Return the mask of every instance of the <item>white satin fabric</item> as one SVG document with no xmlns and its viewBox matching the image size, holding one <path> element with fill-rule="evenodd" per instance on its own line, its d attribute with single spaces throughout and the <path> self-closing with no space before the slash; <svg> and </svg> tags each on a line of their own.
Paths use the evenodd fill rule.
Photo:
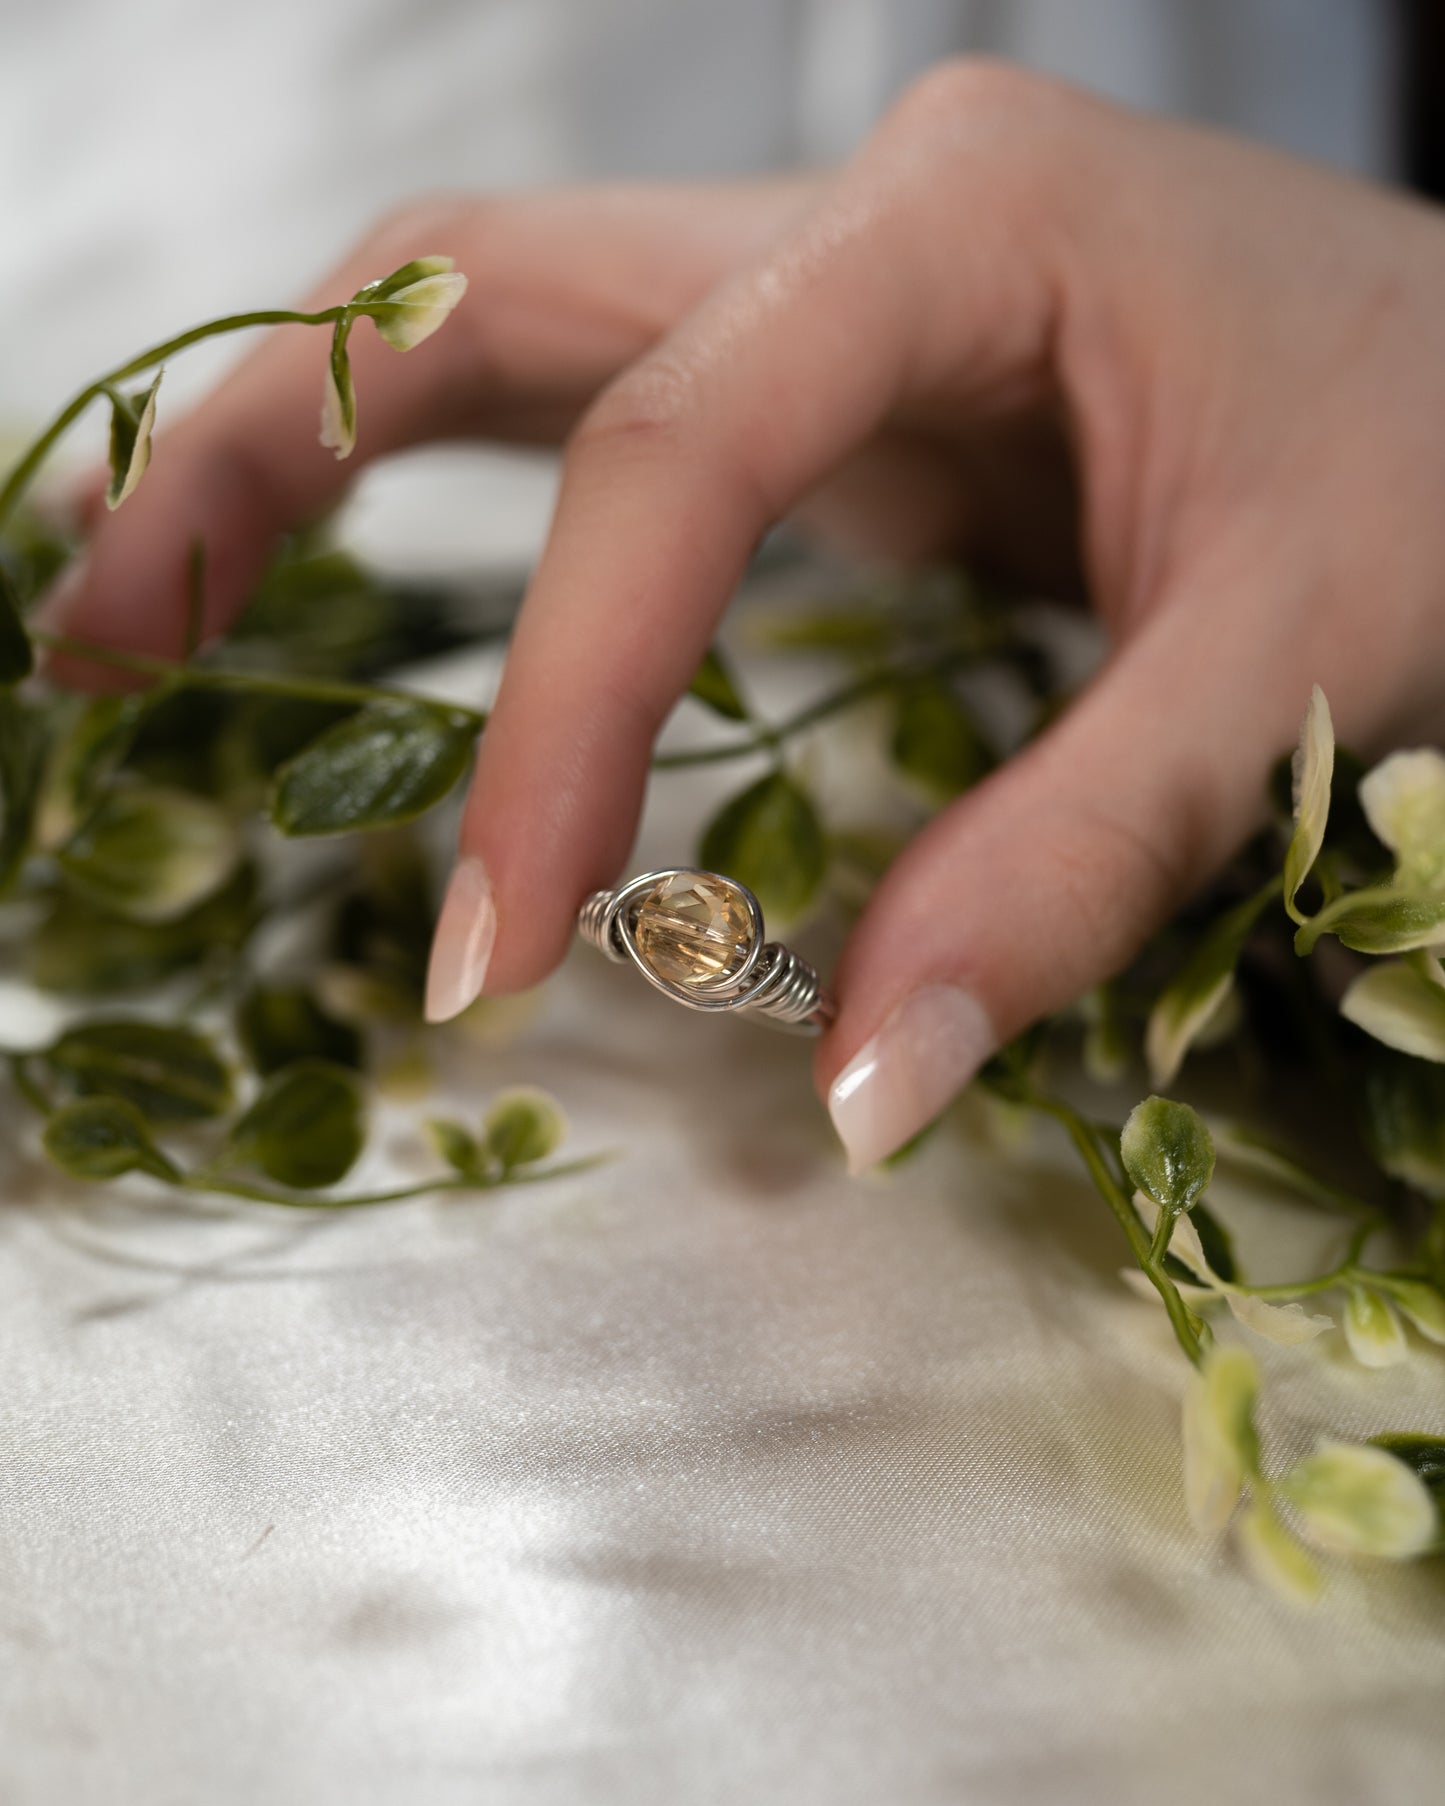
<svg viewBox="0 0 1445 1806">
<path fill-rule="evenodd" d="M 969 1114 L 890 1181 L 850 1182 L 810 1087 L 807 1043 L 682 1012 L 580 947 L 510 1045 L 440 1042 L 446 1105 L 466 1116 L 503 1083 L 542 1083 L 565 1102 L 575 1151 L 615 1149 L 610 1165 L 548 1187 L 312 1219 L 238 1206 L 199 1213 L 61 1183 L 13 1133 L 0 1182 L 0 1793 L 7 1806 L 881 1806 L 1262 1801 L 1358 1806 L 1435 1798 L 1441 1752 L 1445 1588 L 1438 1568 L 1342 1567 L 1313 1615 L 1279 1605 L 1188 1528 L 1180 1494 L 1178 1412 L 1184 1369 L 1160 1312 L 1125 1290 L 1119 1232 L 1052 1136 L 992 1147 Z M 1444 1352 L 1421 1351 L 1406 1371 L 1367 1373 L 1318 1348 L 1263 1350 L 1275 1449 L 1300 1453 L 1318 1432 L 1445 1426 Z M 657 780 L 637 861 L 686 858 L 701 814 L 745 771 Z M 1220 1191 L 1247 1247 L 1295 1267 L 1316 1220 Z M 855 723 L 812 766 L 834 809 L 858 805 L 874 779 Z M 388 1112 L 364 1180 L 420 1170 L 415 1118 L 436 1102 Z M 472 661 L 426 682 L 475 696 L 489 675 Z M 380 550 L 392 518 L 373 492 L 356 532 Z M 769 707 L 794 694 L 791 676 L 761 667 L 754 680 Z M 685 709 L 673 742 L 695 744 L 709 725 Z"/>
</svg>

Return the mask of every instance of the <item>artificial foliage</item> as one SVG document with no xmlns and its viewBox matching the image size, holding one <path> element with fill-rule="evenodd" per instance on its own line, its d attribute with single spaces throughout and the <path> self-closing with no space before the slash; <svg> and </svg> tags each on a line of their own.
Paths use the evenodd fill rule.
<svg viewBox="0 0 1445 1806">
<path fill-rule="evenodd" d="M 0 1048 L 48 1157 L 75 1178 L 330 1211 L 530 1182 L 584 1170 L 596 1159 L 556 1160 L 565 1129 L 557 1104 L 537 1091 L 504 1091 L 476 1120 L 418 1123 L 432 1175 L 384 1190 L 346 1189 L 365 1147 L 376 1066 L 417 1045 L 434 894 L 414 823 L 449 796 L 469 767 L 486 715 L 388 684 L 388 670 L 466 639 L 440 595 L 386 585 L 314 535 L 289 545 L 224 643 L 202 648 L 205 548 L 194 548 L 185 656 L 167 661 L 38 630 L 32 611 L 74 551 L 26 502 L 49 450 L 92 404 L 110 408 L 108 506 L 124 506 L 149 467 L 164 361 L 193 342 L 257 325 L 329 326 L 321 440 L 345 457 L 359 428 L 348 340 L 366 319 L 400 352 L 441 327 L 466 285 L 443 257 L 417 260 L 325 311 L 240 313 L 175 336 L 78 391 L 0 483 L 0 955 L 9 968 L 76 1007 L 49 1045 Z M 1364 1367 L 1443 1358 L 1445 1298 L 1445 756 L 1430 748 L 1398 752 L 1368 771 L 1335 745 L 1327 700 L 1314 691 L 1292 762 L 1276 774 L 1274 824 L 1117 979 L 1001 1052 L 976 1087 L 997 1111 L 1052 1119 L 1070 1139 L 1133 1259 L 1132 1281 L 1163 1309 L 1186 1361 L 1185 1492 L 1191 1515 L 1206 1534 L 1232 1526 L 1242 1557 L 1275 1591 L 1304 1602 L 1323 1586 L 1320 1553 L 1407 1560 L 1442 1547 L 1445 1440 L 1387 1423 L 1366 1443 L 1329 1438 L 1283 1469 L 1260 1444 L 1254 1339 L 1302 1347 L 1337 1334 Z M 827 655 L 845 670 L 839 686 L 786 720 L 765 720 L 720 651 L 709 652 L 691 694 L 725 726 L 722 739 L 656 760 L 659 770 L 738 761 L 751 773 L 700 832 L 697 859 L 752 888 L 768 915 L 796 923 L 823 904 L 854 911 L 901 841 L 897 821 L 835 826 L 819 806 L 798 753 L 823 723 L 851 714 L 877 738 L 919 820 L 975 783 L 1066 704 L 1071 682 L 1036 617 L 956 572 L 934 572 L 781 615 L 767 627 L 774 655 Z M 1255 1176 L 1338 1221 L 1338 1255 L 1327 1267 L 1260 1285 L 1209 1197 L 1216 1165 Z M 37 649 L 127 672 L 134 689 L 76 695 L 47 682 Z M 264 846 L 265 824 L 288 839 L 344 838 L 320 877 L 297 885 Z M 1080 1099 L 1146 1074 L 1154 1090 L 1121 1122 L 1100 1120 Z M 981 675 L 1022 702 L 1023 735 L 990 726 L 972 700 Z M 318 952 L 300 973 L 266 951 L 287 919 L 305 918 Z M 1224 1119 L 1217 1098 L 1247 1095 L 1251 1107 Z M 137 1006 L 160 988 L 171 1014 Z"/>
</svg>

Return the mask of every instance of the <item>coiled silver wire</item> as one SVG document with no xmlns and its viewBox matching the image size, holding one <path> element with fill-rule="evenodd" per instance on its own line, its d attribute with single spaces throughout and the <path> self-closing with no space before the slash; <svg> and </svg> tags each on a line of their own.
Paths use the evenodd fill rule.
<svg viewBox="0 0 1445 1806">
<path fill-rule="evenodd" d="M 705 1012 L 724 1011 L 752 1013 L 783 1030 L 814 1035 L 831 1024 L 837 1011 L 814 966 L 781 943 L 764 941 L 761 908 L 748 888 L 722 875 L 685 867 L 643 873 L 621 886 L 591 893 L 580 907 L 576 924 L 581 937 L 615 963 L 632 963 L 653 986 L 687 1008 Z M 753 943 L 744 967 L 726 984 L 696 990 L 673 983 L 653 970 L 638 948 L 634 933 L 635 906 L 648 891 L 677 876 L 719 880 L 738 892 L 746 902 L 755 925 Z"/>
</svg>

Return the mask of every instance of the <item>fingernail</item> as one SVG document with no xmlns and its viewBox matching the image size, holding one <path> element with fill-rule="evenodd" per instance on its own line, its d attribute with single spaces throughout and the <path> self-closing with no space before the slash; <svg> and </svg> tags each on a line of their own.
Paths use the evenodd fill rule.
<svg viewBox="0 0 1445 1806">
<path fill-rule="evenodd" d="M 974 996 L 952 985 L 934 985 L 919 990 L 902 1002 L 836 1078 L 829 1092 L 828 1109 L 847 1156 L 850 1174 L 861 1174 L 892 1153 L 930 1122 L 969 1081 L 997 1046 L 997 1037 L 985 1010 Z"/>
<path fill-rule="evenodd" d="M 490 885 L 481 861 L 472 854 L 459 860 L 449 883 L 435 933 L 427 977 L 425 1016 L 430 1023 L 443 1022 L 457 1015 L 479 996 L 484 982 L 496 935 L 496 912 Z"/>
</svg>

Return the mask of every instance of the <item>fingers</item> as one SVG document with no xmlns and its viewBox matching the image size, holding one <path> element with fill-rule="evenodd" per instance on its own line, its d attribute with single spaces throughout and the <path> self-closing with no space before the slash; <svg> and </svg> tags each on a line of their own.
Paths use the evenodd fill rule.
<svg viewBox="0 0 1445 1806">
<path fill-rule="evenodd" d="M 206 633 L 220 632 L 248 595 L 280 531 L 323 513 L 366 461 L 420 441 L 476 432 L 527 440 L 561 436 L 602 383 L 656 339 L 723 271 L 755 252 L 797 207 L 805 185 L 781 183 L 726 189 L 562 193 L 504 201 L 455 201 L 415 208 L 384 226 L 314 293 L 306 307 L 324 308 L 414 256 L 445 251 L 469 277 L 470 290 L 445 330 L 402 358 L 361 321 L 350 340 L 360 422 L 356 455 L 340 463 L 317 440 L 328 332 L 291 325 L 267 335 L 234 374 L 192 415 L 160 436 L 147 480 L 123 508 L 98 525 L 85 568 L 52 610 L 51 624 L 77 635 L 152 653 L 175 654 L 183 638 L 191 545 L 206 546 Z"/>
<path fill-rule="evenodd" d="M 889 1155 L 931 1121 L 994 1052 L 1026 1026 L 1124 967 L 1153 928 L 1244 838 L 1261 806 L 1270 763 L 1291 740 L 1302 699 L 1283 662 L 1258 656 L 1246 632 L 1229 629 L 1224 608 L 1179 608 L 1162 615 L 1125 649 L 1051 733 L 934 821 L 891 868 L 856 929 L 838 972 L 841 1016 L 818 1050 L 817 1075 L 853 1171 L 862 1171 Z"/>
<path fill-rule="evenodd" d="M 499 992 L 535 983 L 564 953 L 582 895 L 617 876 L 632 838 L 655 731 L 693 674 L 758 536 L 872 434 L 895 406 L 947 384 L 961 400 L 1036 383 L 1048 343 L 1054 284 L 1017 208 L 996 209 L 1001 184 L 991 156 L 962 149 L 965 178 L 943 201 L 908 132 L 897 146 L 885 132 L 876 149 L 799 230 L 707 303 L 613 386 L 584 421 L 568 452 L 554 526 L 514 636 L 501 689 L 484 738 L 461 835 L 462 864 L 438 926 L 427 1011 L 436 1020 L 463 1009 L 482 985 Z M 959 208 L 971 219 L 964 259 L 947 209 Z M 950 281 L 935 280 L 938 260 L 950 263 Z M 938 249 L 943 230 L 953 239 L 949 258 Z"/>
</svg>

